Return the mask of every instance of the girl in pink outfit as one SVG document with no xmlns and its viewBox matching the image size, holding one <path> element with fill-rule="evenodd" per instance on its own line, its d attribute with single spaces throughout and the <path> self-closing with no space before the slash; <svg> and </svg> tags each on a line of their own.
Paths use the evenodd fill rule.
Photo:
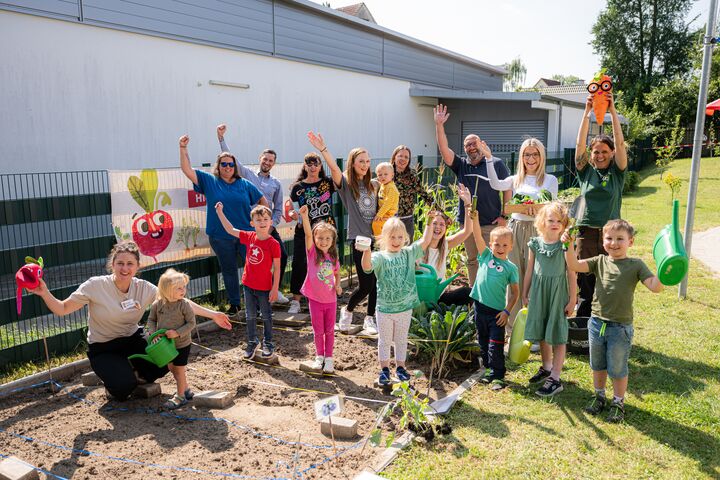
<svg viewBox="0 0 720 480">
<path fill-rule="evenodd" d="M 324 373 L 334 373 L 333 355 L 334 337 L 334 328 L 336 319 L 337 297 L 343 292 L 340 283 L 340 269 L 337 246 L 337 231 L 333 226 L 325 222 L 318 222 L 311 228 L 307 205 L 303 205 L 299 211 L 302 218 L 302 225 L 304 229 L 307 260 L 307 272 L 301 292 L 308 300 L 316 350 L 316 357 L 311 367 L 318 370 L 322 369 Z"/>
</svg>

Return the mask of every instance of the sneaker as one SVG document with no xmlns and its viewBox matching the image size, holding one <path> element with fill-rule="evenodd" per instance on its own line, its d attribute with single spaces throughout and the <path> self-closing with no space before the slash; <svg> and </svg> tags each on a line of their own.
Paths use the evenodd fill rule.
<svg viewBox="0 0 720 480">
<path fill-rule="evenodd" d="M 624 408 L 624 404 L 622 401 L 618 401 L 614 399 L 610 405 L 609 412 L 607 417 L 607 421 L 613 423 L 619 423 L 624 421 L 624 417 L 625 413 Z"/>
<path fill-rule="evenodd" d="M 185 399 L 189 401 L 193 399 L 194 397 L 194 392 L 189 388 L 188 388 L 184 391 L 184 395 Z"/>
<path fill-rule="evenodd" d="M 327 357 L 329 358 L 325 358 L 324 364 L 322 368 L 323 368 L 323 373 L 328 374 L 333 374 L 334 372 L 334 362 L 332 357 Z"/>
<path fill-rule="evenodd" d="M 240 310 L 240 306 L 238 305 L 230 305 L 226 313 L 229 317 L 237 316 Z"/>
<path fill-rule="evenodd" d="M 588 405 L 583 408 L 584 412 L 594 415 L 597 415 L 605 409 L 607 402 L 607 397 L 595 394 L 592 399 Z"/>
<path fill-rule="evenodd" d="M 408 371 L 403 367 L 400 366 L 396 368 L 396 375 L 397 377 L 401 382 L 408 381 L 412 378 L 411 377 Z"/>
<path fill-rule="evenodd" d="M 325 356 L 321 356 L 317 355 L 311 365 L 310 365 L 313 370 L 321 370 L 325 361 Z"/>
<path fill-rule="evenodd" d="M 271 343 L 263 341 L 261 351 L 261 357 L 264 358 L 269 358 L 273 356 L 274 351 L 274 347 Z"/>
<path fill-rule="evenodd" d="M 188 402 L 186 398 L 182 397 L 176 393 L 176 394 L 163 404 L 163 408 L 170 410 L 174 410 L 184 405 Z"/>
<path fill-rule="evenodd" d="M 296 300 L 292 300 L 289 302 L 289 306 L 288 313 L 291 314 L 299 314 L 301 309 L 300 302 Z"/>
<path fill-rule="evenodd" d="M 373 316 L 366 316 L 363 323 L 363 328 L 367 334 L 371 335 L 375 335 L 378 333 L 377 328 L 376 322 Z"/>
<path fill-rule="evenodd" d="M 538 389 L 535 393 L 539 396 L 544 397 L 550 397 L 564 390 L 561 381 L 550 378 L 547 378 L 543 386 Z"/>
<path fill-rule="evenodd" d="M 348 311 L 347 311 L 346 307 L 342 307 L 340 313 L 339 326 L 339 330 L 346 331 L 350 329 L 352 323 L 353 317 L 353 313 Z"/>
<path fill-rule="evenodd" d="M 493 379 L 491 383 L 491 390 L 496 391 L 503 390 L 506 386 L 505 382 L 501 379 Z"/>
<path fill-rule="evenodd" d="M 283 295 L 283 293 L 279 291 L 277 299 L 275 303 L 282 304 L 288 304 L 290 301 L 290 299 L 289 299 Z"/>
<path fill-rule="evenodd" d="M 391 384 L 390 373 L 390 369 L 386 367 L 381 370 L 378 381 L 379 386 L 387 386 Z"/>
<path fill-rule="evenodd" d="M 485 384 L 489 384 L 496 378 L 494 378 L 492 370 L 488 368 L 486 368 L 485 373 L 481 379 L 480 378 L 480 382 Z"/>
<path fill-rule="evenodd" d="M 250 342 L 252 343 L 248 343 L 248 345 L 244 354 L 244 358 L 247 359 L 252 359 L 254 356 L 259 345 L 255 342 Z"/>
<path fill-rule="evenodd" d="M 545 379 L 550 376 L 551 372 L 551 371 L 545 369 L 541 366 L 539 368 L 537 373 L 529 379 L 529 383 L 536 383 L 541 381 Z"/>
</svg>

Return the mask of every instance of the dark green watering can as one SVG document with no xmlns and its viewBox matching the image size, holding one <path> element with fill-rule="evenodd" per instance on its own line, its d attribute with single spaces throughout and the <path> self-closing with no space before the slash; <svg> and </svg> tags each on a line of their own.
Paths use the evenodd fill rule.
<svg viewBox="0 0 720 480">
<path fill-rule="evenodd" d="M 455 274 L 443 282 L 438 278 L 436 270 L 431 265 L 420 263 L 415 273 L 415 277 L 419 300 L 429 305 L 437 305 L 438 300 L 444 290 L 459 274 Z"/>
<path fill-rule="evenodd" d="M 657 275 L 661 283 L 667 286 L 671 286 L 680 283 L 687 273 L 689 265 L 689 260 L 684 245 L 683 239 L 679 229 L 679 200 L 674 200 L 673 205 L 672 224 L 666 225 L 658 234 L 655 239 L 653 247 L 653 255 L 657 268 Z"/>
<path fill-rule="evenodd" d="M 166 337 L 161 337 L 154 344 L 153 341 L 157 336 L 165 333 L 167 329 L 159 329 L 148 338 L 148 344 L 145 350 L 146 354 L 135 354 L 128 357 L 129 360 L 136 358 L 140 358 L 156 365 L 159 367 L 164 367 L 174 359 L 178 354 L 175 344 L 174 339 L 170 339 Z"/>
</svg>

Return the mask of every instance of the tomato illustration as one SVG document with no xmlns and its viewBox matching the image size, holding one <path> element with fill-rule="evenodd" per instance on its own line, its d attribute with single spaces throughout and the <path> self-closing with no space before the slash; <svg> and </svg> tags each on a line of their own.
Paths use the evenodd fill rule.
<svg viewBox="0 0 720 480">
<path fill-rule="evenodd" d="M 152 258 L 157 263 L 157 255 L 165 251 L 172 239 L 174 226 L 172 218 L 167 211 L 160 209 L 160 207 L 171 204 L 171 200 L 167 192 L 158 192 L 158 182 L 157 171 L 153 169 L 143 169 L 140 177 L 132 176 L 128 179 L 128 188 L 132 197 L 145 213 L 134 220 L 132 227 L 132 233 L 133 239 L 137 244 L 141 254 Z"/>
<path fill-rule="evenodd" d="M 170 243 L 174 227 L 172 218 L 165 210 L 156 210 L 136 218 L 132 226 L 132 231 L 133 239 L 143 254 L 151 257 L 157 262 L 156 255 L 164 251 Z"/>
</svg>

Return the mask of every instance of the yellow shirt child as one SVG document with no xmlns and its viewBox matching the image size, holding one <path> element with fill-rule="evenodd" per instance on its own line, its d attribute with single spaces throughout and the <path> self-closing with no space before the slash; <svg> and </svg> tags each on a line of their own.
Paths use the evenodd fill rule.
<svg viewBox="0 0 720 480">
<path fill-rule="evenodd" d="M 399 192 L 393 180 L 394 174 L 393 166 L 387 162 L 383 162 L 377 165 L 376 169 L 377 181 L 381 184 L 378 194 L 378 211 L 372 224 L 373 234 L 379 236 L 386 221 L 397 214 L 399 201 Z"/>
</svg>

